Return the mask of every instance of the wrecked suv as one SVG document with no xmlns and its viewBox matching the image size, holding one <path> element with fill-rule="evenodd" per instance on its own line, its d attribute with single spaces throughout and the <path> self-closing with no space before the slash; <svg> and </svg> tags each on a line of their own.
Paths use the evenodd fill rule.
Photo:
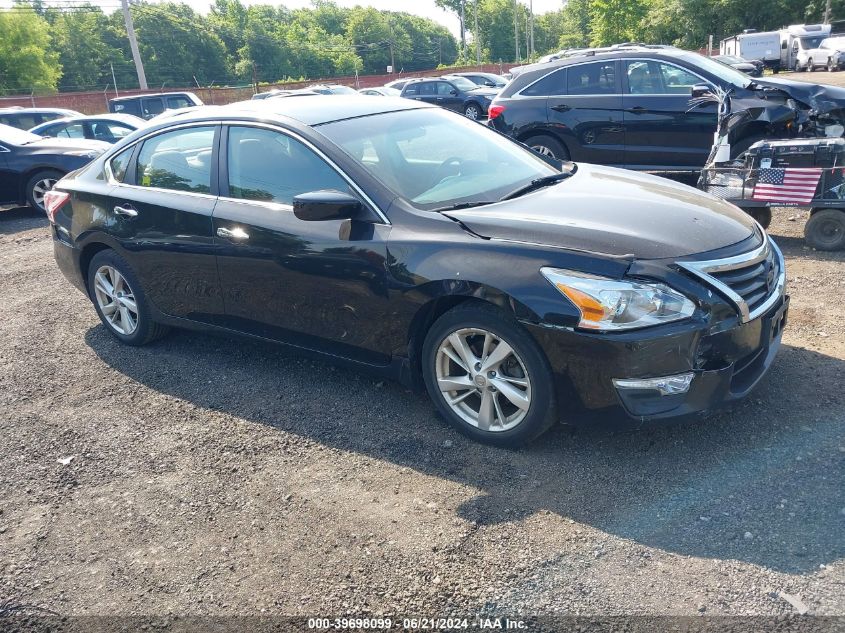
<svg viewBox="0 0 845 633">
<path fill-rule="evenodd" d="M 706 162 L 717 126 L 717 104 L 696 98 L 716 89 L 730 93 L 734 108 L 748 110 L 744 121 L 731 132 L 731 156 L 737 156 L 761 139 L 842 135 L 845 116 L 845 89 L 784 80 L 753 78 L 699 54 L 663 46 L 620 46 L 578 52 L 551 62 L 524 67 L 491 104 L 488 124 L 547 156 L 652 171 L 698 171 Z"/>
</svg>

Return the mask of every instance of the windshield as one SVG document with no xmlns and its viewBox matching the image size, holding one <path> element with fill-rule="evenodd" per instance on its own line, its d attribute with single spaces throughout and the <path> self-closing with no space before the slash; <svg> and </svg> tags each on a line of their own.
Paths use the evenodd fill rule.
<svg viewBox="0 0 845 633">
<path fill-rule="evenodd" d="M 464 203 L 493 202 L 538 178 L 560 173 L 532 151 L 465 117 L 437 108 L 426 108 L 394 112 L 334 122 L 319 126 L 318 130 L 366 168 L 377 180 L 417 208 L 428 210 L 443 208 Z"/>
<path fill-rule="evenodd" d="M 22 145 L 36 141 L 41 139 L 42 137 L 23 130 L 2 124 L 0 124 L 0 142 L 4 142 L 13 145 Z"/>
<path fill-rule="evenodd" d="M 748 88 L 753 82 L 748 76 L 724 64 L 696 53 L 687 53 L 679 54 L 678 57 L 708 73 L 717 77 L 723 81 L 739 88 Z"/>
<path fill-rule="evenodd" d="M 460 76 L 456 76 L 454 77 L 449 77 L 448 80 L 457 87 L 465 91 L 473 90 L 481 87 L 470 80 L 464 77 Z"/>
<path fill-rule="evenodd" d="M 826 38 L 822 36 L 816 36 L 812 37 L 805 37 L 800 39 L 802 49 L 807 50 L 814 49 L 818 48 L 822 41 Z"/>
</svg>

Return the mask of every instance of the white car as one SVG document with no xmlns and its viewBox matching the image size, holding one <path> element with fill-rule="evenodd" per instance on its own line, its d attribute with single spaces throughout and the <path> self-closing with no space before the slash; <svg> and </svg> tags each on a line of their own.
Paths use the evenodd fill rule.
<svg viewBox="0 0 845 633">
<path fill-rule="evenodd" d="M 811 72 L 818 68 L 825 68 L 830 72 L 841 70 L 845 65 L 845 38 L 841 37 L 822 38 L 818 37 L 807 37 L 794 40 L 793 45 L 795 61 L 795 70 L 805 70 Z"/>
</svg>

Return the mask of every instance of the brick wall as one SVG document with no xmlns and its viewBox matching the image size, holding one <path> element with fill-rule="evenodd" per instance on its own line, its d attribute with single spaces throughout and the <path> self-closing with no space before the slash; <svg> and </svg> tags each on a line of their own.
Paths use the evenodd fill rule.
<svg viewBox="0 0 845 633">
<path fill-rule="evenodd" d="M 103 92 L 89 92 L 61 93 L 52 95 L 38 96 L 25 95 L 9 97 L 0 97 L 0 108 L 12 106 L 33 107 L 52 107 L 72 109 L 87 114 L 96 114 L 108 111 L 108 99 L 115 97 L 113 91 Z M 516 64 L 486 64 L 479 66 L 472 66 L 445 71 L 431 70 L 398 74 L 371 75 L 359 76 L 356 81 L 355 76 L 328 78 L 260 87 L 261 92 L 275 88 L 300 88 L 315 83 L 337 83 L 359 88 L 382 86 L 389 81 L 404 77 L 419 77 L 440 75 L 446 72 L 477 71 L 500 73 L 507 71 Z M 207 105 L 222 105 L 251 98 L 253 94 L 252 87 L 238 88 L 201 88 L 191 87 L 177 88 L 167 87 L 165 91 L 178 91 L 182 90 L 194 92 Z M 120 90 L 120 96 L 126 96 L 148 92 L 159 92 L 155 90 Z"/>
</svg>

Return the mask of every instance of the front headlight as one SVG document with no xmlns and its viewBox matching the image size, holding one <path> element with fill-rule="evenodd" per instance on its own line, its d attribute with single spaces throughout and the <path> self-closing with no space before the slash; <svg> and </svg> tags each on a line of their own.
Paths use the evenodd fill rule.
<svg viewBox="0 0 845 633">
<path fill-rule="evenodd" d="M 638 282 L 608 279 L 572 271 L 550 268 L 541 268 L 541 274 L 579 308 L 581 316 L 578 327 L 592 330 L 621 330 L 645 327 L 684 319 L 692 316 L 696 306 L 685 296 L 662 283 Z"/>
</svg>

